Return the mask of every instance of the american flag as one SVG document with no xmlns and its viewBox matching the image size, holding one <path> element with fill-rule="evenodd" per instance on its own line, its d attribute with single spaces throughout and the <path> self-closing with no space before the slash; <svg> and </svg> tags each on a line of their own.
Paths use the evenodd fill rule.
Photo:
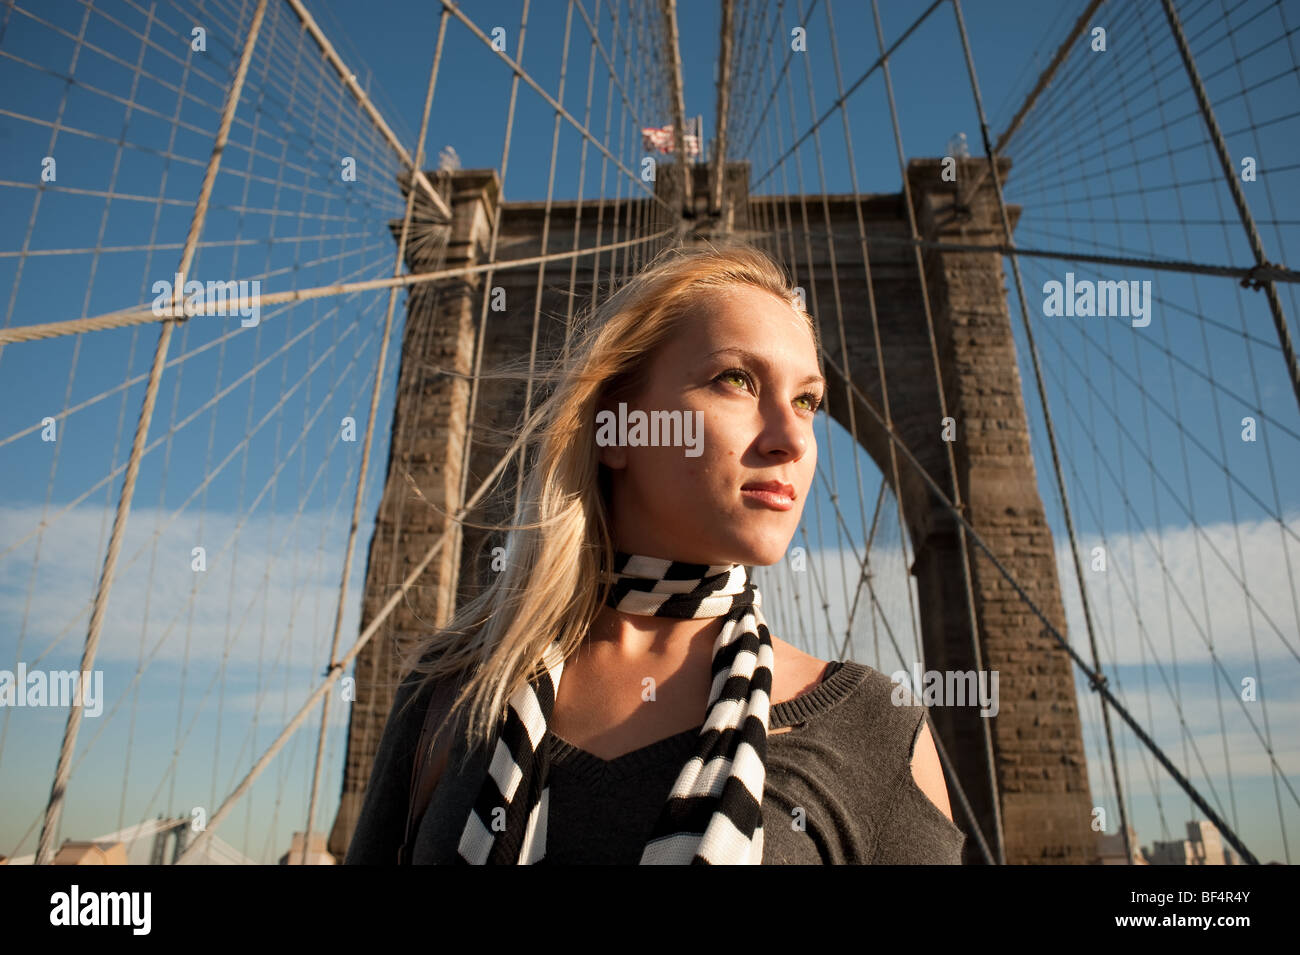
<svg viewBox="0 0 1300 955">
<path fill-rule="evenodd" d="M 675 152 L 675 142 L 673 126 L 669 124 L 661 127 L 649 127 L 641 129 L 643 150 L 648 151 L 656 150 L 666 154 Z M 684 136 L 685 152 L 687 156 L 693 156 L 700 153 L 700 138 L 698 133 L 691 131 L 696 123 L 692 120 Z"/>
<path fill-rule="evenodd" d="M 647 151 L 654 150 L 664 153 L 673 152 L 673 127 L 670 125 L 661 127 L 648 127 L 642 129 L 642 135 L 643 149 Z"/>
</svg>

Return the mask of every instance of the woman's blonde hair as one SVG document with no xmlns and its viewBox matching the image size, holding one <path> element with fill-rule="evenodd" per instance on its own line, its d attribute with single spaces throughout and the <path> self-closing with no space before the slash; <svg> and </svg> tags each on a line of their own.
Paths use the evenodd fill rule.
<svg viewBox="0 0 1300 955">
<path fill-rule="evenodd" d="M 606 597 L 601 573 L 612 566 L 614 550 L 608 506 L 608 470 L 598 459 L 595 418 L 602 405 L 625 399 L 641 390 L 652 355 L 700 305 L 702 297 L 730 287 L 747 286 L 768 292 L 803 316 L 812 334 L 820 370 L 820 338 L 816 322 L 808 315 L 784 268 L 761 250 L 743 243 L 697 249 L 667 248 L 599 305 L 578 315 L 563 355 L 530 374 L 555 386 L 521 426 L 530 431 L 530 457 L 511 523 L 488 526 L 506 530 L 504 565 L 480 594 L 461 606 L 445 626 L 405 649 L 404 669 L 424 675 L 419 687 L 447 678 L 464 681 L 447 726 L 465 715 L 465 736 L 471 750 L 491 737 L 512 693 L 542 672 L 542 658 L 556 639 L 566 659 L 578 648 Z"/>
</svg>

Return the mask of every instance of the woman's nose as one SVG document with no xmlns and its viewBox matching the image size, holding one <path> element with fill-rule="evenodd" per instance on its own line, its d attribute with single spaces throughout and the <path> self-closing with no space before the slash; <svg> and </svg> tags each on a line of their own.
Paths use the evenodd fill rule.
<svg viewBox="0 0 1300 955">
<path fill-rule="evenodd" d="M 788 417 L 781 426 L 770 428 L 763 450 L 765 454 L 785 454 L 795 461 L 799 460 L 806 454 L 808 446 L 808 436 L 803 422 L 791 421 Z"/>
</svg>

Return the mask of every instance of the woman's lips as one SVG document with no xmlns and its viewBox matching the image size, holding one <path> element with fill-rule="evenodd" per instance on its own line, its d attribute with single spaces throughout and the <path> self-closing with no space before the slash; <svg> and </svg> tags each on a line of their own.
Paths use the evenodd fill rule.
<svg viewBox="0 0 1300 955">
<path fill-rule="evenodd" d="M 787 511 L 793 508 L 793 498 L 782 491 L 771 490 L 761 487 L 748 487 L 740 489 L 743 496 L 762 505 L 776 510 Z"/>
</svg>

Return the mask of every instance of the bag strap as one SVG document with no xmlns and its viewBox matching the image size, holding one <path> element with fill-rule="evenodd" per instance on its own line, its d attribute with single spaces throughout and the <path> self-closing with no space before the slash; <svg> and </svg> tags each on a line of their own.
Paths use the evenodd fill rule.
<svg viewBox="0 0 1300 955">
<path fill-rule="evenodd" d="M 408 803 L 408 811 L 403 843 L 398 852 L 398 864 L 411 864 L 414 839 L 420 821 L 431 799 L 432 793 L 445 768 L 450 756 L 454 734 L 441 731 L 449 728 L 447 718 L 456 694 L 460 687 L 460 682 L 455 680 L 442 680 L 434 685 L 419 737 L 413 766 Z"/>
</svg>

